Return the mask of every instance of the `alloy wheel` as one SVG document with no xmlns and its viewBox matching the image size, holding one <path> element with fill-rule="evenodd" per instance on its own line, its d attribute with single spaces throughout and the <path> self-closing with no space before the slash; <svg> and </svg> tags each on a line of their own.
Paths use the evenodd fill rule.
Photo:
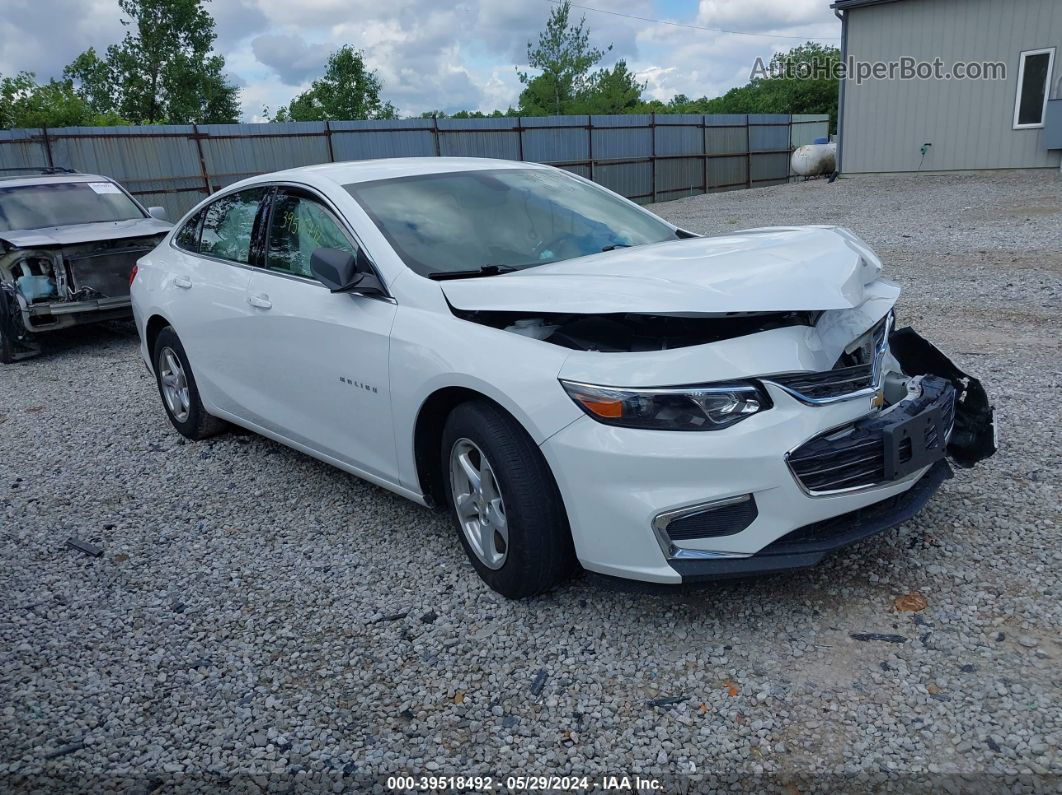
<svg viewBox="0 0 1062 795">
<path fill-rule="evenodd" d="M 469 545 L 481 563 L 491 569 L 499 569 L 505 564 L 508 550 L 508 528 L 503 497 L 493 470 L 485 454 L 475 443 L 465 437 L 456 441 L 451 450 L 450 459 L 450 482 L 453 501 L 462 530 Z"/>
<path fill-rule="evenodd" d="M 188 420 L 190 413 L 190 396 L 187 375 L 177 354 L 170 347 L 164 347 L 160 352 L 159 358 L 160 378 L 163 396 L 168 410 L 175 420 L 182 423 Z"/>
</svg>

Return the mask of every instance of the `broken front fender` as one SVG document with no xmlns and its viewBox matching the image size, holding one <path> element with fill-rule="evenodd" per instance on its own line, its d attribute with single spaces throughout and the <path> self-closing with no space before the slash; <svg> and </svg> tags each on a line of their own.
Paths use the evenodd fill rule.
<svg viewBox="0 0 1062 795">
<path fill-rule="evenodd" d="M 945 354 L 909 327 L 893 332 L 890 338 L 891 353 L 908 376 L 935 375 L 950 380 L 956 391 L 956 409 L 954 425 L 946 451 L 959 466 L 970 467 L 995 453 L 997 449 L 994 410 L 980 381 L 963 372 Z"/>
</svg>

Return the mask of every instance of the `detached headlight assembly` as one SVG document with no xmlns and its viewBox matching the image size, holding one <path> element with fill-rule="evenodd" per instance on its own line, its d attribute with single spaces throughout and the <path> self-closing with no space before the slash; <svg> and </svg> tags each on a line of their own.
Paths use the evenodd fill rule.
<svg viewBox="0 0 1062 795">
<path fill-rule="evenodd" d="M 561 384 L 570 396 L 589 416 L 604 424 L 643 429 L 688 431 L 709 431 L 727 428 L 754 414 L 772 407 L 770 399 L 762 388 L 752 382 L 741 382 L 658 388 L 632 389 L 591 385 L 562 379 Z"/>
</svg>

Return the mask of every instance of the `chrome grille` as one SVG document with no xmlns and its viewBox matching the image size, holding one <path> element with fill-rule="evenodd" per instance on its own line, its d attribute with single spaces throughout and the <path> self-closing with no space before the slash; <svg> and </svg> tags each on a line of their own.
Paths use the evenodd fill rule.
<svg viewBox="0 0 1062 795">
<path fill-rule="evenodd" d="M 817 400 L 845 395 L 871 387 L 874 382 L 873 364 L 864 364 L 821 372 L 801 373 L 771 377 L 771 381 L 789 390 L 796 392 L 805 397 Z"/>
<path fill-rule="evenodd" d="M 884 477 L 884 441 L 879 430 L 868 434 L 851 433 L 848 437 L 834 440 L 824 437 L 817 438 L 800 447 L 789 459 L 790 467 L 807 490 L 816 493 L 835 491 L 868 486 L 882 481 Z"/>
<path fill-rule="evenodd" d="M 939 407 L 940 417 L 939 427 L 931 423 L 923 429 L 925 450 L 944 450 L 955 416 L 955 392 L 949 383 L 939 377 L 927 376 L 922 379 L 921 395 L 905 400 L 889 412 L 869 415 L 844 428 L 835 430 L 813 438 L 791 452 L 787 457 L 790 469 L 806 491 L 814 495 L 825 494 L 873 486 L 893 477 L 886 460 L 886 437 L 891 426 Z M 892 456 L 902 465 L 911 461 L 913 453 L 910 439 L 903 439 Z"/>
<path fill-rule="evenodd" d="M 829 371 L 789 373 L 770 376 L 763 379 L 780 387 L 801 401 L 814 405 L 834 402 L 871 394 L 880 386 L 882 375 L 882 363 L 894 321 L 892 311 L 868 332 L 855 341 L 853 348 L 843 354 Z"/>
</svg>

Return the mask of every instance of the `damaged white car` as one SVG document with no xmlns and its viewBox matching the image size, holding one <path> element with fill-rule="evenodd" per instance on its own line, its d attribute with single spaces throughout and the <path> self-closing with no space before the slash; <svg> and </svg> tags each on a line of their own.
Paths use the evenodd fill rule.
<svg viewBox="0 0 1062 795">
<path fill-rule="evenodd" d="M 77 173 L 64 168 L 42 168 L 0 173 L 0 363 L 8 363 L 39 354 L 42 335 L 76 325 L 130 317 L 129 278 L 136 260 L 155 247 L 170 228 L 162 207 L 146 209 L 114 181 L 104 176 Z"/>
<path fill-rule="evenodd" d="M 674 584 L 800 567 L 913 516 L 951 473 L 947 457 L 966 467 L 995 452 L 992 409 L 982 387 L 911 330 L 893 328 L 898 287 L 882 279 L 879 258 L 850 231 L 826 227 L 756 229 L 718 237 L 692 235 L 587 180 L 549 167 L 493 160 L 428 158 L 329 164 L 259 176 L 233 186 L 194 209 L 159 248 L 141 260 L 131 293 L 144 359 L 154 373 L 169 419 L 184 436 L 201 439 L 234 422 L 424 504 L 448 509 L 472 565 L 490 586 L 511 598 L 540 593 L 580 566 L 605 575 Z"/>
</svg>

